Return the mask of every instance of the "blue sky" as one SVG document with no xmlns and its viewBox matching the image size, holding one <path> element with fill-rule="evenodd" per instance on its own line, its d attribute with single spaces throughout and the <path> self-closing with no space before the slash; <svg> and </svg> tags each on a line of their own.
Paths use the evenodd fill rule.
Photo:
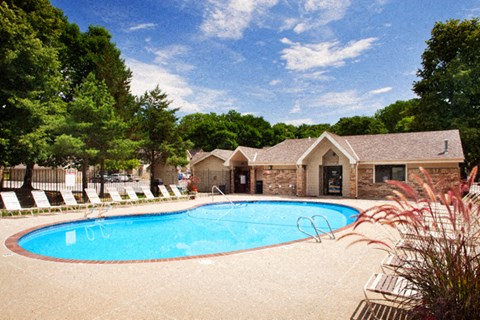
<svg viewBox="0 0 480 320">
<path fill-rule="evenodd" d="M 480 1 L 474 0 L 200 0 L 51 0 L 52 4 L 64 11 L 70 22 L 77 23 L 83 32 L 91 25 L 104 26 L 109 30 L 127 65 L 133 72 L 131 87 L 133 94 L 140 95 L 158 85 L 173 101 L 172 106 L 180 108 L 178 116 L 196 112 L 213 112 L 220 114 L 233 109 L 241 113 L 261 116 L 272 124 L 282 122 L 296 125 L 326 123 L 334 124 L 342 117 L 361 115 L 371 116 L 378 110 L 398 100 L 406 100 L 416 97 L 411 89 L 421 62 L 421 57 L 435 22 L 451 19 L 469 19 L 480 15 Z"/>
</svg>

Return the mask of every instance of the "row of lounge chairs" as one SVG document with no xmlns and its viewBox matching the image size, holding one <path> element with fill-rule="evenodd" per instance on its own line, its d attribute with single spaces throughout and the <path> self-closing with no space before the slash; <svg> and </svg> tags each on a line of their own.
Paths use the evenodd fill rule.
<svg viewBox="0 0 480 320">
<path fill-rule="evenodd" d="M 89 209 L 92 214 L 96 208 L 104 212 L 108 211 L 113 205 L 124 204 L 130 205 L 158 201 L 188 199 L 189 196 L 182 194 L 176 185 L 169 185 L 172 195 L 164 184 L 159 187 L 162 196 L 155 197 L 148 186 L 142 186 L 141 190 L 145 197 L 139 198 L 136 191 L 130 186 L 123 187 L 128 198 L 122 198 L 119 192 L 116 188 L 106 188 L 111 198 L 111 201 L 102 201 L 94 188 L 86 188 L 85 190 L 89 203 L 78 203 L 75 197 L 71 190 L 60 190 L 64 205 L 52 206 L 44 190 L 32 190 L 31 194 L 35 202 L 35 207 L 22 207 L 15 192 L 11 191 L 0 192 L 1 197 L 5 208 L 10 214 L 28 212 L 33 215 L 36 212 L 46 212 L 50 213 L 54 211 L 59 212 L 79 210 L 85 209 L 87 215 Z"/>
</svg>

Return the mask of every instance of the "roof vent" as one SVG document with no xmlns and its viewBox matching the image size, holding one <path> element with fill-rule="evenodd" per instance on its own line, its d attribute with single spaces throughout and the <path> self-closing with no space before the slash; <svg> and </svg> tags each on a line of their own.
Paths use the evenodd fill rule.
<svg viewBox="0 0 480 320">
<path fill-rule="evenodd" d="M 449 141 L 450 140 L 446 139 L 444 141 L 444 149 L 443 154 L 448 154 L 448 147 Z"/>
</svg>

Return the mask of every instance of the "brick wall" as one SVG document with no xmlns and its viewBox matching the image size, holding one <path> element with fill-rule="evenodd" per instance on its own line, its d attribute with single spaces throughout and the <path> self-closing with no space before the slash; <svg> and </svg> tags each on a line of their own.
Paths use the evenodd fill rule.
<svg viewBox="0 0 480 320">
<path fill-rule="evenodd" d="M 263 194 L 268 195 L 278 195 L 295 196 L 297 192 L 297 173 L 296 169 L 274 169 L 270 170 L 265 170 L 263 173 Z"/>
<path fill-rule="evenodd" d="M 297 180 L 296 178 L 297 184 L 297 191 L 296 195 L 300 197 L 305 197 L 306 195 L 306 170 L 305 166 L 299 166 L 301 167 L 297 168 L 296 172 Z"/>
<path fill-rule="evenodd" d="M 373 165 L 370 167 L 360 167 L 358 170 L 358 198 L 373 199 L 377 199 L 384 198 L 392 194 L 393 187 L 386 183 L 374 183 L 374 168 Z M 447 167 L 443 168 L 425 168 L 429 173 L 434 183 L 439 182 L 439 189 L 436 191 L 443 191 L 447 190 L 449 186 L 457 184 L 460 179 L 460 171 L 458 167 Z M 415 174 L 423 178 L 423 176 L 418 168 L 407 168 L 407 183 L 417 190 L 420 191 L 421 187 L 414 183 L 413 176 Z"/>
</svg>

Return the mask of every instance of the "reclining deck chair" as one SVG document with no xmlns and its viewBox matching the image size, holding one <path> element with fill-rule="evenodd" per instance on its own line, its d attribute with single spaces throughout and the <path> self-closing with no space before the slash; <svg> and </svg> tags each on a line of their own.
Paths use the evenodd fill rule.
<svg viewBox="0 0 480 320">
<path fill-rule="evenodd" d="M 148 186 L 141 186 L 142 192 L 144 193 L 147 200 L 148 201 L 156 201 L 160 200 L 161 202 L 162 198 L 160 197 L 155 197 Z"/>
<path fill-rule="evenodd" d="M 159 189 L 163 197 L 163 199 L 170 200 L 174 200 L 178 198 L 175 196 L 171 196 L 168 190 L 165 185 L 159 185 Z"/>
<path fill-rule="evenodd" d="M 60 211 L 61 212 L 63 211 L 61 210 L 68 208 L 64 206 L 52 206 L 49 201 L 47 197 L 45 192 L 42 190 L 32 190 L 31 193 L 34 199 L 38 211 L 40 211 L 40 209 L 46 209 L 50 213 L 55 209 Z"/>
<path fill-rule="evenodd" d="M 108 187 L 107 190 L 111 197 L 113 202 L 115 203 L 122 204 L 132 204 L 133 200 L 129 199 L 123 199 L 116 188 L 114 187 Z"/>
<path fill-rule="evenodd" d="M 91 214 L 93 213 L 96 207 L 99 207 L 103 209 L 103 210 L 99 212 L 99 216 L 107 212 L 111 207 L 112 203 L 110 202 L 103 202 L 99 197 L 95 189 L 91 188 L 87 188 L 86 187 L 85 192 L 92 206 L 91 207 Z M 87 212 L 86 210 L 85 216 L 87 216 Z"/>
<path fill-rule="evenodd" d="M 148 200 L 147 198 L 141 199 L 137 196 L 137 194 L 133 188 L 134 187 L 128 186 L 124 186 L 124 189 L 131 201 L 134 202 L 140 203 L 143 202 L 147 202 Z"/>
<path fill-rule="evenodd" d="M 189 195 L 185 195 L 181 193 L 178 189 L 176 185 L 172 184 L 171 183 L 170 187 L 174 194 L 177 199 L 188 199 L 189 197 Z"/>
<path fill-rule="evenodd" d="M 30 212 L 33 216 L 33 212 L 34 208 L 22 208 L 18 199 L 15 192 L 11 191 L 3 191 L 5 192 L 0 192 L 0 194 L 6 210 L 13 216 L 13 212 L 17 212 L 20 214 L 25 211 Z"/>
<path fill-rule="evenodd" d="M 78 203 L 76 199 L 71 190 L 61 190 L 60 192 L 64 202 L 66 206 L 67 206 L 72 209 L 77 209 L 86 208 L 87 206 L 87 204 L 82 203 Z"/>
</svg>

